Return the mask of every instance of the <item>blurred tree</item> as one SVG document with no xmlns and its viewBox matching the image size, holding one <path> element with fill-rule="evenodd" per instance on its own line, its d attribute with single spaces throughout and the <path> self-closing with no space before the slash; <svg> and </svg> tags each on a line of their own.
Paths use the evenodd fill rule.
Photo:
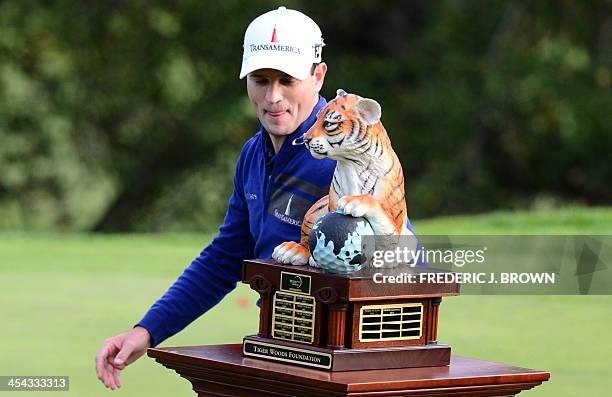
<svg viewBox="0 0 612 397">
<path fill-rule="evenodd" d="M 524 206 L 544 194 L 589 204 L 609 204 L 612 200 L 612 190 L 606 181 L 612 180 L 612 168 L 606 158 L 612 150 L 612 121 L 606 109 L 612 105 L 610 78 L 612 67 L 612 1 L 583 2 L 565 1 L 532 2 L 516 1 L 371 2 L 357 1 L 326 9 L 319 17 L 330 43 L 326 58 L 334 59 L 327 88 L 339 86 L 378 99 L 383 107 L 383 120 L 405 167 L 409 210 L 416 217 Z M 319 6 L 309 2 L 309 11 L 315 13 Z"/>
<path fill-rule="evenodd" d="M 21 2 L 17 0 L 0 2 L 0 227 L 53 228 L 100 231 L 209 229 L 218 225 L 230 194 L 233 166 L 243 142 L 257 130 L 239 73 L 244 28 L 259 13 L 279 6 L 275 1 L 175 1 Z M 351 2 L 289 1 L 284 5 L 306 12 L 321 25 L 327 45 L 323 54 L 330 67 L 323 94 L 330 98 L 338 87 L 379 100 L 383 107 L 383 119 L 405 168 L 409 209 L 412 217 L 525 206 L 543 194 L 567 200 L 603 205 L 612 201 L 611 170 L 608 159 L 612 147 L 611 120 L 608 112 L 612 105 L 612 2 L 544 1 L 402 1 L 380 2 L 361 0 Z"/>
<path fill-rule="evenodd" d="M 218 154 L 234 157 L 240 145 L 257 128 L 245 100 L 243 84 L 237 80 L 243 29 L 254 13 L 243 2 L 209 3 L 194 0 L 178 3 L 133 1 L 129 2 L 65 2 L 37 4 L 10 1 L 2 4 L 2 49 L 8 56 L 3 58 L 3 102 L 10 104 L 2 120 L 7 152 L 3 167 L 13 178 L 2 184 L 9 198 L 18 198 L 25 218 L 62 208 L 56 222 L 70 226 L 82 215 L 75 207 L 66 206 L 65 196 L 77 193 L 78 183 L 94 189 L 105 186 L 96 197 L 103 195 L 95 219 L 91 218 L 86 226 L 98 231 L 122 231 L 159 224 L 148 219 L 160 198 L 172 193 L 178 202 L 186 199 L 173 193 L 196 175 L 203 176 L 197 169 L 215 169 L 217 175 L 207 175 L 219 181 L 214 187 L 227 196 L 231 169 Z M 37 212 L 28 201 L 40 191 L 49 196 L 45 209 Z M 214 218 L 225 208 L 218 205 L 211 209 L 196 207 Z M 47 166 L 19 172 L 38 161 L 39 155 Z M 235 24 L 225 24 L 230 14 Z"/>
</svg>

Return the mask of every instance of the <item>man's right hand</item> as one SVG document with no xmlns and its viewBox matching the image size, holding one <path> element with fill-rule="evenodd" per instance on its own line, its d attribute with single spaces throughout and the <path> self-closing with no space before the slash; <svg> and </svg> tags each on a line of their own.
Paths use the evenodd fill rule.
<svg viewBox="0 0 612 397">
<path fill-rule="evenodd" d="M 151 343 L 150 334 L 145 328 L 138 326 L 126 332 L 107 339 L 103 344 L 96 357 L 96 370 L 98 378 L 107 388 L 114 389 L 121 387 L 120 372 L 128 365 L 135 361 L 144 354 Z"/>
</svg>

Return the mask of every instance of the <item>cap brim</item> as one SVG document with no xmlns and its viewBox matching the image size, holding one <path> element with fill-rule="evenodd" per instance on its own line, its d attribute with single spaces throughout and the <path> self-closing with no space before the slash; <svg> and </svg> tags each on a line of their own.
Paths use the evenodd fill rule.
<svg viewBox="0 0 612 397">
<path fill-rule="evenodd" d="M 287 56 L 281 56 L 265 55 L 263 56 L 251 56 L 243 61 L 239 77 L 241 79 L 253 71 L 261 69 L 273 69 L 281 71 L 299 80 L 303 80 L 308 77 L 312 64 L 308 64 L 302 59 L 295 57 L 288 58 Z"/>
</svg>

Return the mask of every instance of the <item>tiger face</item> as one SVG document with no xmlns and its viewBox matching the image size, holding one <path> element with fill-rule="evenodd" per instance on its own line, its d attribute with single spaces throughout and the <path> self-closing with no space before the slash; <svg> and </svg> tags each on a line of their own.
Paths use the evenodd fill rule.
<svg viewBox="0 0 612 397">
<path fill-rule="evenodd" d="M 340 88 L 337 92 L 337 97 L 320 110 L 315 123 L 304 136 L 304 142 L 313 157 L 320 159 L 327 157 L 337 160 L 344 160 L 363 153 L 367 151 L 373 134 L 377 134 L 375 129 L 368 127 L 380 123 L 381 107 L 377 102 L 371 99 L 363 98 L 353 94 L 348 94 Z"/>
</svg>

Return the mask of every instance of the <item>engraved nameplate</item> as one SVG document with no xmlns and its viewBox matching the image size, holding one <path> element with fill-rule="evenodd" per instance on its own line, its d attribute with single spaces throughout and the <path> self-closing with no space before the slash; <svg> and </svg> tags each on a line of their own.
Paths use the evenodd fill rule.
<svg viewBox="0 0 612 397">
<path fill-rule="evenodd" d="M 287 272 L 281 272 L 281 278 L 280 289 L 283 291 L 305 294 L 306 295 L 310 295 L 311 283 L 311 277 L 307 275 L 293 273 Z"/>
<path fill-rule="evenodd" d="M 330 369 L 332 362 L 332 358 L 330 354 L 310 350 L 284 346 L 261 342 L 252 341 L 247 339 L 243 344 L 243 353 L 248 356 L 261 357 L 279 361 L 304 365 L 317 368 Z"/>
<path fill-rule="evenodd" d="M 419 339 L 422 334 L 422 325 L 423 305 L 420 303 L 408 303 L 406 304 L 372 305 L 362 307 L 360 314 L 360 336 L 359 340 L 362 342 L 372 342 L 396 340 L 400 340 Z"/>
<path fill-rule="evenodd" d="M 273 300 L 272 323 L 272 338 L 287 340 L 303 343 L 313 343 L 314 339 L 315 309 L 315 298 L 308 296 L 300 295 L 292 293 L 277 291 L 274 296 Z"/>
</svg>

